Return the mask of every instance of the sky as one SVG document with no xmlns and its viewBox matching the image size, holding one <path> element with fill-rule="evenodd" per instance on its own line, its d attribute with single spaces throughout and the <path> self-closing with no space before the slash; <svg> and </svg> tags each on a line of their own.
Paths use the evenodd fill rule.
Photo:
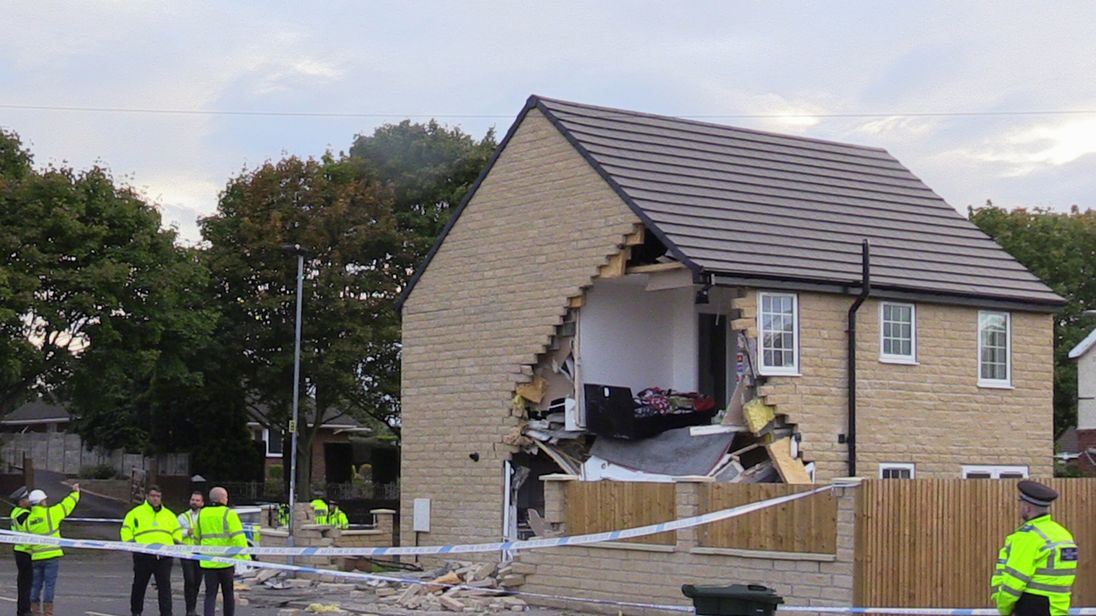
<svg viewBox="0 0 1096 616">
<path fill-rule="evenodd" d="M 0 127 L 18 133 L 39 165 L 66 164 L 82 170 L 98 163 L 146 196 L 187 244 L 201 240 L 196 221 L 215 212 L 219 193 L 232 176 L 285 155 L 314 156 L 348 149 L 355 136 L 404 118 L 423 122 L 432 117 L 480 138 L 492 126 L 502 136 L 530 94 L 885 148 L 959 211 L 989 200 L 1004 207 L 1096 208 L 1096 2 L 836 2 L 448 1 L 412 2 L 146 2 L 111 0 L 61 3 L 37 0 L 5 3 L 0 51 Z"/>
</svg>

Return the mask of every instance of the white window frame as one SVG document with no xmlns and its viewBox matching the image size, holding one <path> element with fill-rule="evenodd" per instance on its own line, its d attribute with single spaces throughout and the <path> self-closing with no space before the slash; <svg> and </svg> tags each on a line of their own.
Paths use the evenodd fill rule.
<svg viewBox="0 0 1096 616">
<path fill-rule="evenodd" d="M 1022 474 L 1023 478 L 1029 478 L 1029 467 L 1024 465 L 962 465 L 962 478 L 968 478 L 971 473 L 984 473 L 989 474 L 991 479 L 1000 479 L 1002 474 Z"/>
<path fill-rule="evenodd" d="M 798 293 L 768 292 L 758 292 L 757 311 L 758 342 L 757 347 L 758 368 L 761 375 L 772 376 L 799 376 L 799 362 L 800 358 L 799 339 L 799 326 Z M 789 297 L 792 301 L 792 345 L 793 361 L 791 366 L 767 366 L 764 357 L 764 343 L 765 335 L 763 306 L 765 297 Z"/>
<path fill-rule="evenodd" d="M 1012 389 L 1011 355 L 1012 351 L 1011 336 L 1011 313 L 1006 311 L 986 310 L 978 311 L 977 336 L 977 368 L 978 386 L 984 388 Z M 1005 338 L 1006 342 L 1005 357 L 1005 370 L 1006 374 L 1004 379 L 983 379 L 982 374 L 982 360 L 983 350 L 982 341 L 983 317 L 991 315 L 1005 315 Z"/>
<path fill-rule="evenodd" d="M 879 304 L 879 345 L 880 353 L 879 360 L 884 363 L 907 364 L 913 365 L 917 364 L 917 328 L 916 305 L 911 303 L 894 302 L 884 301 Z M 910 311 L 910 355 L 891 354 L 885 353 L 885 338 L 884 315 L 887 306 L 908 307 Z"/>
<path fill-rule="evenodd" d="M 879 468 L 879 479 L 888 479 L 885 476 L 885 471 L 890 470 L 904 470 L 909 471 L 909 479 L 916 479 L 915 464 L 911 463 L 880 463 Z"/>
<path fill-rule="evenodd" d="M 262 439 L 265 445 L 266 458 L 283 458 L 283 452 L 272 452 L 270 448 L 271 439 L 270 438 L 270 430 L 267 428 L 262 428 Z"/>
</svg>

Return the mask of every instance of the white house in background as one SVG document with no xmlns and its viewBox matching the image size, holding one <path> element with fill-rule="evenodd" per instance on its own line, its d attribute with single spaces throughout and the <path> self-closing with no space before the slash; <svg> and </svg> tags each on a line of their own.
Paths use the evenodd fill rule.
<svg viewBox="0 0 1096 616">
<path fill-rule="evenodd" d="M 1096 448 L 1096 327 L 1085 338 L 1069 352 L 1069 359 L 1076 361 L 1078 373 L 1078 404 L 1076 438 L 1076 448 L 1078 453 L 1083 453 L 1092 448 Z"/>
</svg>

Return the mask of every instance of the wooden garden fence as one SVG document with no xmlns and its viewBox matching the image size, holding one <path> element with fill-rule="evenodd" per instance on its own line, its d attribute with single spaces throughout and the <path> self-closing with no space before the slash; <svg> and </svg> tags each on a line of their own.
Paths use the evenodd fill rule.
<svg viewBox="0 0 1096 616">
<path fill-rule="evenodd" d="M 949 607 L 966 608 L 991 607 L 989 582 L 1003 539 L 1020 525 L 1017 480 L 944 479 L 940 480 L 875 480 L 862 483 L 857 502 L 854 594 L 857 607 Z M 1071 530 L 1080 548 L 1079 574 L 1073 596 L 1073 606 L 1096 606 L 1096 585 L 1087 584 L 1096 563 L 1096 479 L 1041 479 L 1061 494 L 1051 509 L 1052 516 Z"/>
</svg>

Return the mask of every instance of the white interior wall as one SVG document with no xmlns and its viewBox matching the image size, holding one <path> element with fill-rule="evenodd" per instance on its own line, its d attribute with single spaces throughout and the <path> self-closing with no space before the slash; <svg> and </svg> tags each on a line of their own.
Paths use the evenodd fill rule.
<svg viewBox="0 0 1096 616">
<path fill-rule="evenodd" d="M 584 304 L 579 313 L 579 359 L 583 383 L 626 386 L 637 392 L 646 387 L 657 386 L 687 391 L 695 390 L 697 383 L 697 327 L 693 286 L 661 291 L 645 291 L 646 276 L 634 275 L 618 279 L 596 281 L 586 294 Z"/>
</svg>

